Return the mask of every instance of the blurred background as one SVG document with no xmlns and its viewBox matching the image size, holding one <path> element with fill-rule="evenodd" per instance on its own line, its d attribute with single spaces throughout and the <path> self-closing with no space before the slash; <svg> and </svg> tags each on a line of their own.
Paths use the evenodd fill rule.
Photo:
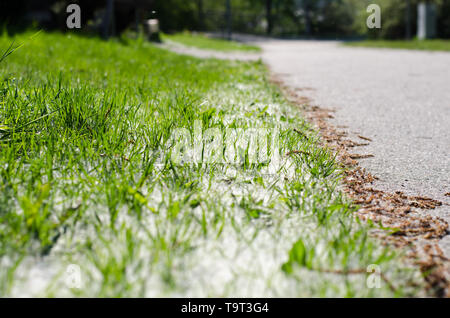
<svg viewBox="0 0 450 318">
<path fill-rule="evenodd" d="M 166 34 L 185 30 L 220 33 L 226 35 L 233 33 L 248 33 L 281 37 L 352 38 L 411 39 L 417 35 L 417 8 L 420 3 L 429 3 L 435 5 L 436 17 L 436 38 L 450 38 L 450 0 L 427 1 L 423 0 L 253 0 L 42 0 L 1 0 L 0 9 L 0 20 L 2 27 L 10 32 L 32 27 L 66 31 L 67 5 L 71 3 L 79 4 L 81 8 L 82 27 L 80 32 L 92 33 L 99 32 L 105 36 L 118 35 L 125 31 L 139 31 L 144 20 L 154 18 L 158 19 L 160 28 Z M 379 4 L 382 9 L 382 29 L 369 30 L 366 26 L 367 13 L 365 8 L 372 3 Z"/>
</svg>

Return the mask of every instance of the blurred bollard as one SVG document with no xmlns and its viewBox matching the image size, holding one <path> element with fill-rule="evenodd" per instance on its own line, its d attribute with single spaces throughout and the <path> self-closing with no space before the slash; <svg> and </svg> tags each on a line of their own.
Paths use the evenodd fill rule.
<svg viewBox="0 0 450 318">
<path fill-rule="evenodd" d="M 159 20 L 157 19 L 149 19 L 144 22 L 144 31 L 148 39 L 148 40 L 156 42 L 161 42 L 159 30 Z"/>
<path fill-rule="evenodd" d="M 420 3 L 418 6 L 418 22 L 417 20 L 418 27 L 418 31 L 417 35 L 420 40 L 428 39 L 436 37 L 436 5 L 431 3 Z"/>
</svg>

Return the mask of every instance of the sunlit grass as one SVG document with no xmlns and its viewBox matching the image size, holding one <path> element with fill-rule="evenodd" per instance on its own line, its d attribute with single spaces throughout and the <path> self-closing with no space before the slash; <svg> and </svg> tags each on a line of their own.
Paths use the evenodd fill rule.
<svg viewBox="0 0 450 318">
<path fill-rule="evenodd" d="M 417 295 L 411 282 L 421 282 L 419 273 L 402 262 L 401 252 L 384 247 L 368 235 L 371 227 L 358 223 L 353 216 L 354 207 L 339 190 L 340 170 L 331 152 L 319 146 L 319 138 L 295 106 L 290 105 L 275 86 L 268 82 L 266 68 L 259 62 L 238 62 L 198 59 L 174 54 L 138 40 L 126 43 L 67 35 L 42 33 L 30 41 L 29 34 L 17 35 L 15 43 L 26 43 L 0 63 L 0 295 L 79 296 L 368 296 L 396 296 Z M 224 135 L 227 128 L 270 128 L 280 147 L 269 154 L 269 158 L 281 157 L 281 163 L 272 174 L 267 173 L 267 163 L 251 163 L 245 148 L 241 160 L 232 165 L 218 163 L 177 163 L 172 160 L 174 145 L 173 135 L 176 128 L 185 128 L 194 135 L 194 122 L 200 122 L 204 130 L 215 127 Z M 380 288 L 367 288 L 367 275 L 328 274 L 322 270 L 347 272 L 352 269 L 364 269 L 375 263 L 398 289 L 392 292 L 382 281 Z M 68 264 L 80 266 L 82 287 L 77 289 L 66 282 Z M 0 39 L 0 49 L 5 52 L 14 38 L 4 35 Z M 286 155 L 295 150 L 300 154 Z"/>
</svg>

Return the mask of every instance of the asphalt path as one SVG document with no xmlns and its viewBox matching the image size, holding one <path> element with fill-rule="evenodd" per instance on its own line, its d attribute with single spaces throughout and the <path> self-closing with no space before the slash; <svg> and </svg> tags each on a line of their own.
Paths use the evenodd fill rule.
<svg viewBox="0 0 450 318">
<path fill-rule="evenodd" d="M 318 106 L 335 110 L 331 123 L 347 131 L 352 139 L 358 140 L 358 134 L 373 140 L 367 146 L 357 148 L 356 152 L 362 154 L 373 154 L 375 157 L 360 160 L 360 165 L 379 178 L 376 185 L 379 189 L 391 191 L 402 191 L 407 194 L 427 196 L 441 201 L 445 204 L 432 211 L 423 212 L 441 217 L 450 223 L 450 197 L 445 195 L 450 192 L 450 53 L 404 50 L 357 48 L 347 47 L 337 42 L 329 41 L 267 40 L 256 42 L 263 48 L 262 59 L 282 81 Z M 445 254 L 450 257 L 450 236 L 446 236 L 439 242 Z"/>
<path fill-rule="evenodd" d="M 262 58 L 263 62 L 268 65 L 272 72 L 294 91 L 321 107 L 334 110 L 332 124 L 347 132 L 350 139 L 361 142 L 367 142 L 358 136 L 370 138 L 371 142 L 366 146 L 355 149 L 357 154 L 370 154 L 374 157 L 360 160 L 360 165 L 379 178 L 375 185 L 378 189 L 388 191 L 401 191 L 408 195 L 429 197 L 443 202 L 442 206 L 432 210 L 418 211 L 445 219 L 450 225 L 450 197 L 446 195 L 450 192 L 450 52 L 440 52 L 348 47 L 335 41 L 280 40 L 242 35 L 234 35 L 237 40 L 260 46 L 263 50 L 262 54 L 227 53 L 195 49 L 172 43 L 165 44 L 163 47 L 178 53 L 196 56 L 202 58 L 213 58 L 251 61 Z M 446 235 L 439 243 L 446 256 L 450 258 L 450 235 Z"/>
</svg>

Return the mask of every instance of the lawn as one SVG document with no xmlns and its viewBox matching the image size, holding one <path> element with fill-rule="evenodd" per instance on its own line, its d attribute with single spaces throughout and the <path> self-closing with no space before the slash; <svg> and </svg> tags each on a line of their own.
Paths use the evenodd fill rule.
<svg viewBox="0 0 450 318">
<path fill-rule="evenodd" d="M 0 62 L 0 296 L 282 296 L 287 297 L 312 296 L 367 297 L 420 295 L 423 280 L 419 271 L 406 265 L 401 251 L 386 247 L 368 234 L 377 226 L 358 223 L 353 214 L 356 208 L 339 189 L 342 172 L 329 151 L 320 146 L 318 134 L 302 118 L 301 110 L 287 101 L 276 87 L 269 82 L 267 69 L 259 62 L 204 60 L 175 54 L 139 40 L 125 42 L 43 32 L 30 39 L 32 33 L 0 36 L 0 48 L 4 53 L 12 42 L 24 45 Z M 392 290 L 383 280 L 373 289 L 373 278 L 365 270 L 374 263 L 396 288 Z"/>
<path fill-rule="evenodd" d="M 256 52 L 260 52 L 260 48 L 256 46 L 250 45 L 245 44 L 234 41 L 230 41 L 222 39 L 211 38 L 204 35 L 198 34 L 194 34 L 186 32 L 169 35 L 170 34 L 162 34 L 162 40 L 175 42 L 187 46 L 203 49 L 228 52 L 237 51 L 252 53 Z"/>
<path fill-rule="evenodd" d="M 385 48 L 416 50 L 442 51 L 450 51 L 450 40 L 422 40 L 424 41 L 416 40 L 407 41 L 395 40 L 390 41 L 386 40 L 366 40 L 368 41 L 348 42 L 344 44 L 346 45 L 360 47 Z"/>
</svg>

